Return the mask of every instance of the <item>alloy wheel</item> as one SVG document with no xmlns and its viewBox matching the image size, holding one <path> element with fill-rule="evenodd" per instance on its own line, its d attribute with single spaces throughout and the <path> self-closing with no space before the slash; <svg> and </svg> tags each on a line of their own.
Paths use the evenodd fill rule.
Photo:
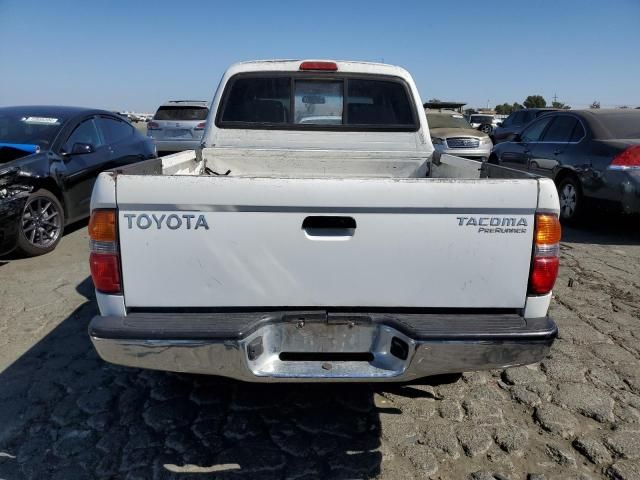
<svg viewBox="0 0 640 480">
<path fill-rule="evenodd" d="M 561 213 L 562 217 L 567 218 L 571 218 L 574 216 L 576 209 L 578 200 L 577 197 L 577 191 L 574 185 L 570 183 L 566 183 L 563 187 L 560 194 L 560 205 Z"/>
<path fill-rule="evenodd" d="M 61 215 L 56 204 L 46 197 L 35 197 L 29 199 L 24 209 L 22 219 L 21 226 L 24 236 L 30 244 L 39 248 L 48 248 L 56 242 L 61 232 Z"/>
</svg>

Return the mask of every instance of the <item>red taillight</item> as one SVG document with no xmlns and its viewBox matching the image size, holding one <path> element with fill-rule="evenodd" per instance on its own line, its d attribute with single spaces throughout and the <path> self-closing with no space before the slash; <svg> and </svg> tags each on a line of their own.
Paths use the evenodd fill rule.
<svg viewBox="0 0 640 480">
<path fill-rule="evenodd" d="M 530 281 L 530 293 L 541 295 L 549 293 L 552 289 L 555 283 L 557 277 L 559 266 L 559 257 L 534 257 L 533 262 Z"/>
<path fill-rule="evenodd" d="M 615 157 L 609 167 L 609 169 L 615 170 L 619 170 L 634 169 L 640 168 L 640 145 L 636 145 L 626 149 Z"/>
<path fill-rule="evenodd" d="M 534 238 L 534 249 L 529 282 L 529 293 L 536 295 L 545 295 L 551 291 L 555 283 L 558 274 L 559 264 L 559 243 L 561 236 L 561 229 L 559 220 L 557 215 L 542 213 L 536 215 Z"/>
<path fill-rule="evenodd" d="M 117 234 L 117 213 L 115 209 L 96 209 L 91 212 L 89 225 L 90 249 L 90 271 L 96 290 L 103 293 L 112 294 L 120 294 L 122 290 L 120 271 L 120 261 Z"/>
<path fill-rule="evenodd" d="M 195 130 L 203 130 L 206 126 L 206 122 L 202 122 L 196 125 Z"/>
<path fill-rule="evenodd" d="M 337 71 L 338 69 L 336 62 L 320 61 L 305 61 L 300 64 L 299 70 L 305 70 L 328 71 Z"/>
<path fill-rule="evenodd" d="M 154 122 L 150 122 L 148 123 L 147 124 L 147 129 L 150 130 L 156 130 L 160 129 L 160 125 L 158 123 Z"/>
<path fill-rule="evenodd" d="M 96 289 L 102 293 L 113 294 L 117 294 L 121 292 L 120 270 L 119 263 L 119 254 L 111 254 L 90 252 L 90 269 L 92 278 Z"/>
</svg>

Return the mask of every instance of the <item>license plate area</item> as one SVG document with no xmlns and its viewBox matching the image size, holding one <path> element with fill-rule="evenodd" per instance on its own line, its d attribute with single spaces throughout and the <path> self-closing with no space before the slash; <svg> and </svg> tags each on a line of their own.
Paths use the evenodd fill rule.
<svg viewBox="0 0 640 480">
<path fill-rule="evenodd" d="M 165 134 L 169 137 L 174 138 L 189 138 L 191 137 L 190 132 L 189 130 L 183 129 L 167 129 Z"/>
<path fill-rule="evenodd" d="M 374 355 L 370 352 L 281 352 L 278 358 L 282 361 L 310 361 L 333 362 L 358 361 L 370 362 L 374 360 Z"/>
<path fill-rule="evenodd" d="M 308 316 L 300 315 L 286 317 L 283 321 L 262 326 L 243 342 L 248 368 L 256 376 L 269 376 L 281 378 L 369 378 L 392 377 L 401 375 L 408 367 L 415 349 L 415 342 L 400 332 L 386 325 L 373 323 L 367 316 L 313 314 Z"/>
</svg>

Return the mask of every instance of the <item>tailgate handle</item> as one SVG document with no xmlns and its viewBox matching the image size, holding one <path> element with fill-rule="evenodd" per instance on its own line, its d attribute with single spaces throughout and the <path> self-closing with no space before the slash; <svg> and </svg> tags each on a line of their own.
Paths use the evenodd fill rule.
<svg viewBox="0 0 640 480">
<path fill-rule="evenodd" d="M 354 235 L 357 225 L 354 218 L 346 216 L 310 216 L 305 218 L 302 224 L 302 228 L 309 237 L 332 237 L 341 238 L 350 237 Z"/>
</svg>

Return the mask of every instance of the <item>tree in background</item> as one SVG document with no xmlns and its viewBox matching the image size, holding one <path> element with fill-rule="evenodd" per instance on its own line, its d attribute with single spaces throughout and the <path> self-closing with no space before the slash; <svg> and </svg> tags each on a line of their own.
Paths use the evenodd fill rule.
<svg viewBox="0 0 640 480">
<path fill-rule="evenodd" d="M 498 115 L 508 115 L 512 113 L 513 109 L 512 105 L 511 105 L 507 103 L 504 103 L 500 105 L 496 105 L 494 109 Z"/>
<path fill-rule="evenodd" d="M 540 95 L 529 95 L 524 101 L 524 106 L 527 108 L 542 108 L 546 107 L 546 100 Z"/>
<path fill-rule="evenodd" d="M 554 101 L 553 100 L 551 107 L 552 105 L 552 108 L 562 109 L 566 110 L 571 109 L 571 107 L 562 102 Z"/>
<path fill-rule="evenodd" d="M 630 108 L 626 105 L 622 105 L 617 108 L 623 109 L 627 109 Z"/>
<path fill-rule="evenodd" d="M 589 108 L 592 109 L 600 109 L 600 102 L 596 100 L 591 104 Z"/>
<path fill-rule="evenodd" d="M 495 106 L 495 110 L 497 114 L 502 115 L 508 115 L 517 110 L 519 110 L 523 108 L 523 107 L 520 103 L 515 102 L 511 104 L 505 102 L 505 103 L 498 105 Z"/>
</svg>

